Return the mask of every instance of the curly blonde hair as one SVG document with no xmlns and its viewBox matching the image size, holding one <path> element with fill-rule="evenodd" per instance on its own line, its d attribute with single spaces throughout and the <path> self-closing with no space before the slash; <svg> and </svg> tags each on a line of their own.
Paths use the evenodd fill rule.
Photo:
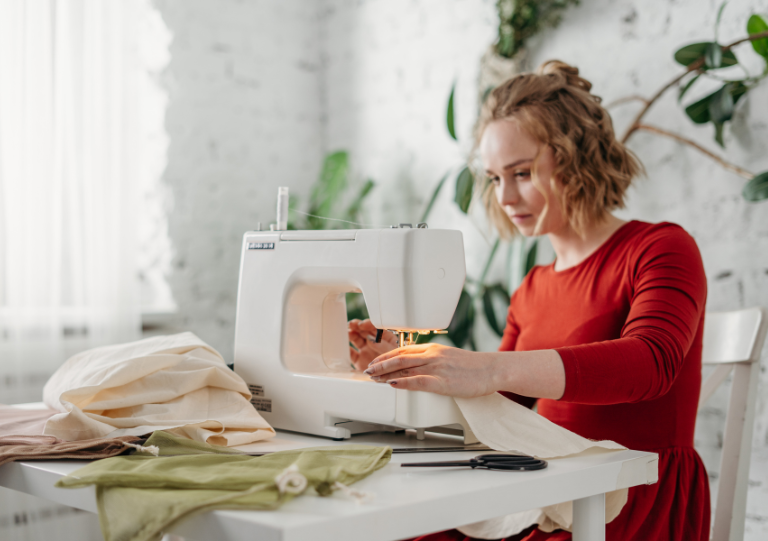
<svg viewBox="0 0 768 541">
<path fill-rule="evenodd" d="M 637 157 L 616 139 L 609 114 L 601 105 L 601 98 L 590 93 L 592 84 L 580 76 L 577 68 L 556 60 L 543 63 L 534 73 L 523 73 L 508 80 L 491 92 L 482 106 L 475 132 L 475 155 L 484 131 L 492 121 L 514 118 L 522 129 L 542 144 L 542 150 L 548 145 L 554 152 L 555 168 L 550 181 L 553 193 L 559 197 L 564 216 L 577 233 L 582 234 L 589 225 L 604 220 L 610 210 L 625 207 L 625 193 L 634 177 L 644 172 L 643 167 Z M 484 174 L 475 174 L 488 216 L 504 238 L 516 235 L 516 229 L 497 200 L 491 185 Z M 547 196 L 538 183 L 535 159 L 532 174 L 534 185 Z M 539 223 L 548 210 L 548 203 Z"/>
</svg>

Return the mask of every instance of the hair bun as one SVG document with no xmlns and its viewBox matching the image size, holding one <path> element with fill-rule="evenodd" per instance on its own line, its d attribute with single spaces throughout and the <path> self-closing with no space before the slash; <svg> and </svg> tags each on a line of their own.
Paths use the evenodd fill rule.
<svg viewBox="0 0 768 541">
<path fill-rule="evenodd" d="M 587 80 L 579 76 L 579 70 L 575 67 L 558 60 L 549 60 L 540 65 L 536 72 L 538 75 L 547 75 L 552 74 L 560 76 L 564 78 L 567 85 L 576 87 L 588 92 L 592 89 L 592 84 Z"/>
</svg>

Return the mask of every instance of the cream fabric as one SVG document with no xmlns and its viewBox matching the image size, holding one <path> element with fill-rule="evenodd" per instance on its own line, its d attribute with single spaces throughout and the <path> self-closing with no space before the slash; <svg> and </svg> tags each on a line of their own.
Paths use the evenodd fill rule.
<svg viewBox="0 0 768 541">
<path fill-rule="evenodd" d="M 627 449 L 612 441 L 591 441 L 555 424 L 534 412 L 498 394 L 470 399 L 456 398 L 455 400 L 475 435 L 482 443 L 496 450 L 529 455 L 543 459 L 562 458 L 584 454 Z M 533 524 L 538 524 L 539 529 L 550 532 L 556 529 L 571 530 L 573 517 L 572 502 L 565 502 L 560 504 L 505 516 L 460 527 L 459 531 L 469 536 L 484 539 L 498 539 L 516 534 Z M 610 522 L 617 517 L 627 500 L 627 488 L 606 494 L 606 523 Z"/>
<path fill-rule="evenodd" d="M 188 332 L 174 335 L 154 337 L 130 343 L 93 349 L 73 356 L 62 365 L 46 384 L 43 394 L 45 405 L 59 412 L 45 423 L 44 433 L 67 441 L 144 434 L 157 430 L 167 430 L 194 440 L 224 446 L 235 446 L 271 438 L 276 433 L 249 402 L 251 395 L 245 382 L 226 365 L 221 355 L 193 334 Z"/>
</svg>

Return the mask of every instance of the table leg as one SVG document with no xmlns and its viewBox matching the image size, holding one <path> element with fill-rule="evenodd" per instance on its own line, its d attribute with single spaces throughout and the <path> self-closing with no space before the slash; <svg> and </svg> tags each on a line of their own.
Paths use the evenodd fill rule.
<svg viewBox="0 0 768 541">
<path fill-rule="evenodd" d="M 572 537 L 573 541 L 605 541 L 605 494 L 599 494 L 597 495 L 573 501 L 573 518 Z"/>
</svg>

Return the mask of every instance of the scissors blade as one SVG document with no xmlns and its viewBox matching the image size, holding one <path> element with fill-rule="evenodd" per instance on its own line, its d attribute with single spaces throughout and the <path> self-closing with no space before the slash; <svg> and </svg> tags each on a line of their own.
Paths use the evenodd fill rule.
<svg viewBox="0 0 768 541">
<path fill-rule="evenodd" d="M 476 461 L 472 460 L 467 460 L 463 461 L 456 461 L 434 462 L 408 463 L 402 463 L 400 467 L 461 467 L 466 466 L 477 467 L 480 463 Z"/>
</svg>

